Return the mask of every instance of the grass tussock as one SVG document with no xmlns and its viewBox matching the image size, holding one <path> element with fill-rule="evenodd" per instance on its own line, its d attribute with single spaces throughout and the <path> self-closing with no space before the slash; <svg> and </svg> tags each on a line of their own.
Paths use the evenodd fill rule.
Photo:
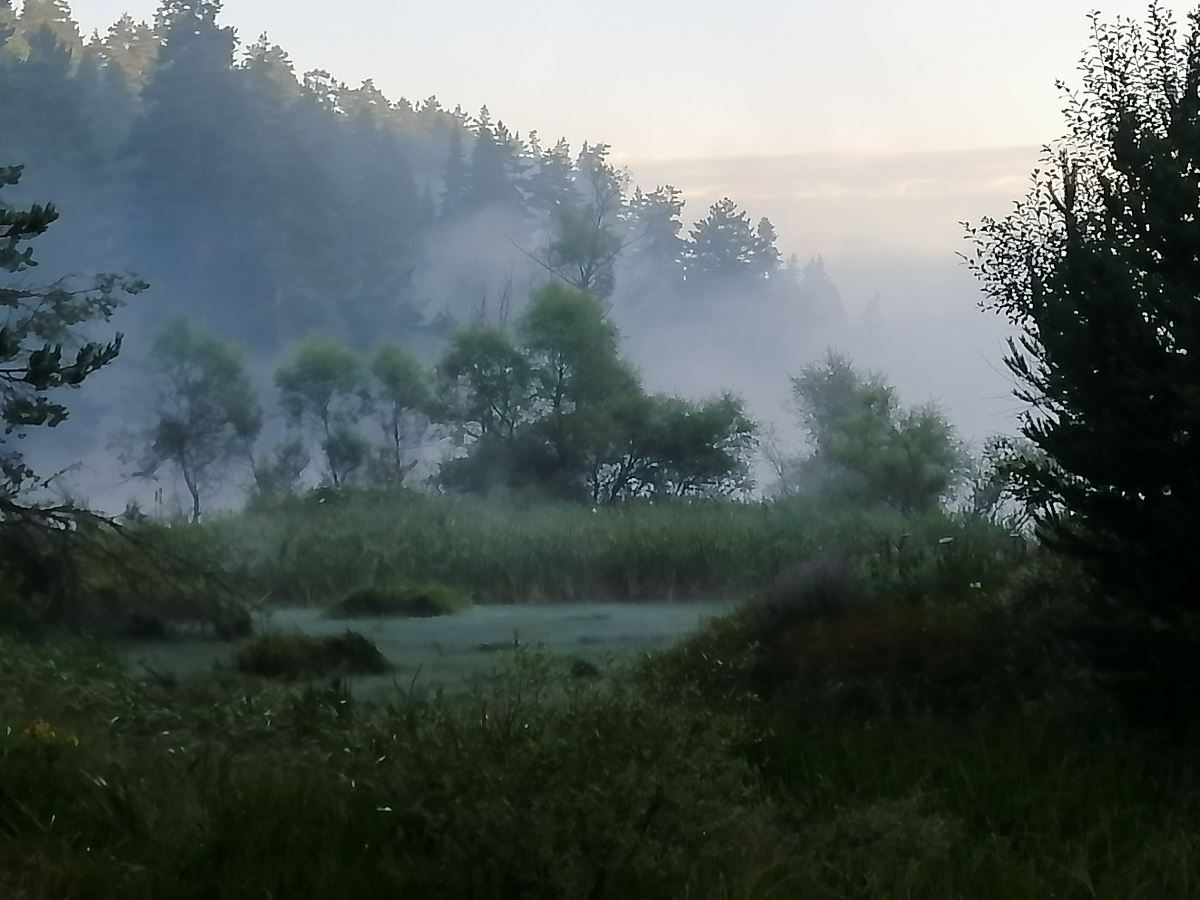
<svg viewBox="0 0 1200 900">
<path fill-rule="evenodd" d="M 240 649 L 233 660 L 237 672 L 264 678 L 291 680 L 338 676 L 383 674 L 391 670 L 391 666 L 376 646 L 368 639 L 357 632 L 348 631 L 340 635 L 317 637 L 296 633 L 274 633 L 257 636 Z"/>
<path fill-rule="evenodd" d="M 470 598 L 465 592 L 442 584 L 426 582 L 422 583 L 365 587 L 351 591 L 340 601 L 329 608 L 325 613 L 329 618 L 340 619 L 400 617 L 427 618 L 449 615 L 460 611 L 470 605 Z"/>
</svg>

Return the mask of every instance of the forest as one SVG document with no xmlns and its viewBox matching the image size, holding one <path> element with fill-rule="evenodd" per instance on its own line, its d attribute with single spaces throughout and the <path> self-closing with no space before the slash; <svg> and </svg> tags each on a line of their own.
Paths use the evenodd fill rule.
<svg viewBox="0 0 1200 900">
<path fill-rule="evenodd" d="M 85 38 L 66 0 L 0 3 L 0 700 L 0 896 L 26 900 L 177 897 L 762 898 L 1189 898 L 1200 883 L 1198 563 L 1190 528 L 1200 510 L 1200 8 L 1183 22 L 1155 1 L 1141 21 L 1092 15 L 1077 88 L 1065 89 L 1064 129 L 1008 213 L 964 225 L 979 311 L 1012 329 L 1002 361 L 1023 411 L 1016 429 L 974 443 L 938 403 L 917 401 L 831 338 L 853 327 L 821 257 L 785 259 L 774 225 L 724 197 L 689 224 L 681 189 L 635 185 L 605 142 L 571 144 L 430 99 L 389 99 L 370 80 L 352 88 L 319 69 L 298 74 L 283 47 L 239 38 L 219 0 L 163 0 L 150 23 L 127 16 Z M 775 358 L 779 344 L 807 335 L 777 379 L 790 418 L 767 420 L 737 386 L 694 396 L 656 389 L 631 351 L 632 334 L 654 341 L 684 321 L 727 329 L 728 352 Z"/>
</svg>

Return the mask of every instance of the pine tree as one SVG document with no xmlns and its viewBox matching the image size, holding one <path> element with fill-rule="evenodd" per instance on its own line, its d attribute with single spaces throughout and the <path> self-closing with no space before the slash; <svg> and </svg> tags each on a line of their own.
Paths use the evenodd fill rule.
<svg viewBox="0 0 1200 900">
<path fill-rule="evenodd" d="M 18 22 L 18 30 L 27 42 L 31 42 L 34 35 L 44 29 L 52 33 L 57 43 L 67 51 L 73 59 L 78 59 L 83 47 L 82 37 L 67 0 L 24 0 Z"/>
<path fill-rule="evenodd" d="M 488 108 L 484 105 L 475 121 L 474 142 L 470 157 L 470 165 L 467 178 L 466 205 L 469 210 L 475 211 L 494 206 L 515 208 L 521 199 L 515 184 L 519 165 L 520 147 L 503 123 L 493 123 Z"/>
<path fill-rule="evenodd" d="M 681 218 L 685 203 L 681 191 L 673 186 L 658 186 L 654 191 L 645 194 L 639 186 L 635 191 L 630 203 L 628 226 L 629 242 L 628 252 L 632 260 L 674 272 L 682 270 L 686 242 L 680 237 L 683 227 Z"/>
<path fill-rule="evenodd" d="M 440 208 L 442 221 L 454 219 L 465 207 L 467 200 L 467 171 L 464 157 L 463 138 L 463 127 L 457 121 L 450 126 Z"/>
<path fill-rule="evenodd" d="M 1102 609 L 1112 652 L 1122 663 L 1155 677 L 1155 697 L 1195 691 L 1195 650 L 1200 638 L 1200 559 L 1193 529 L 1200 516 L 1200 255 L 1200 90 L 1200 15 L 1194 14 L 1181 41 L 1172 16 L 1155 3 L 1147 24 L 1093 22 L 1093 44 L 1084 60 L 1084 86 L 1067 108 L 1068 137 L 1050 152 L 1029 196 L 1006 219 L 985 221 L 970 232 L 978 245 L 973 264 L 985 290 L 985 306 L 999 311 L 1023 331 L 1009 346 L 1007 365 L 1020 384 L 1016 395 L 1030 405 L 1021 430 L 1051 461 L 1019 468 L 1026 490 L 1042 504 L 1040 531 L 1052 546 L 1082 561 L 1100 584 L 1100 595 L 1120 602 Z"/>
<path fill-rule="evenodd" d="M 776 246 L 777 233 L 771 221 L 764 217 L 759 222 L 755 230 L 757 238 L 757 245 L 754 252 L 754 270 L 763 277 L 770 277 L 778 270 L 782 257 Z"/>
<path fill-rule="evenodd" d="M 100 43 L 99 52 L 102 64 L 106 67 L 117 67 L 132 86 L 139 91 L 148 77 L 158 55 L 159 45 L 152 28 L 144 22 L 137 22 L 127 13 L 110 27 Z"/>
<path fill-rule="evenodd" d="M 690 233 L 690 241 L 687 250 L 687 274 L 689 281 L 720 276 L 728 277 L 748 272 L 754 264 L 760 245 L 760 238 L 756 233 L 747 214 L 730 198 L 724 198 L 711 206 L 707 216 L 696 224 Z"/>
</svg>

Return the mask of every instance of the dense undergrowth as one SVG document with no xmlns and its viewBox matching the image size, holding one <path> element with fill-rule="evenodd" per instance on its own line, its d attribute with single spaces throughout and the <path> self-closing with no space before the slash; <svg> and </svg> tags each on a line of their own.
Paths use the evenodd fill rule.
<svg viewBox="0 0 1200 900">
<path fill-rule="evenodd" d="M 596 677 L 576 678 L 568 661 L 517 649 L 496 655 L 496 670 L 466 690 L 439 694 L 398 687 L 389 703 L 359 703 L 339 681 L 310 668 L 312 646 L 295 657 L 289 636 L 265 635 L 244 667 L 181 680 L 140 681 L 105 647 L 77 640 L 0 638 L 0 896 L 23 900 L 288 897 L 643 898 L 1187 898 L 1200 891 L 1200 769 L 1190 741 L 1135 727 L 1093 681 L 1067 638 L 1089 589 L 1072 568 L 994 525 L 941 515 L 910 519 L 875 513 L 829 515 L 802 505 L 641 507 L 596 511 L 546 506 L 517 511 L 479 502 L 415 499 L 406 504 L 317 498 L 192 528 L 141 526 L 180 555 L 229 553 L 241 580 L 279 596 L 318 602 L 357 588 L 434 582 L 479 595 L 490 578 L 503 586 L 491 599 L 633 597 L 640 591 L 683 597 L 754 585 L 745 606 L 676 647 Z M 302 681 L 287 688 L 271 680 L 282 674 Z"/>
<path fill-rule="evenodd" d="M 86 644 L 33 645 L 6 639 L 0 649 L 0 674 L 10 688 L 0 700 L 0 892 L 17 900 L 164 897 L 475 897 L 952 898 L 1194 896 L 1200 873 L 1200 786 L 1193 752 L 1129 730 L 1086 685 L 1063 683 L 1065 663 L 1034 669 L 998 664 L 996 654 L 980 654 L 982 634 L 951 650 L 965 624 L 937 617 L 873 642 L 871 655 L 841 663 L 835 649 L 857 642 L 819 616 L 799 616 L 786 630 L 826 649 L 771 680 L 735 659 L 738 644 L 761 647 L 763 637 L 730 623 L 599 685 L 566 679 L 556 660 L 520 651 L 462 697 L 400 692 L 388 705 L 361 705 L 334 683 L 285 690 L 226 672 L 176 686 L 136 683 L 104 649 Z M 953 678 L 912 676 L 910 646 L 925 645 L 934 657 L 951 654 Z M 1037 639 L 1018 633 L 998 655 L 1011 661 L 1037 654 Z M 884 635 L 894 613 L 855 613 L 861 631 Z M 721 690 L 696 689 L 725 667 Z M 855 703 L 838 692 L 854 681 Z"/>
</svg>

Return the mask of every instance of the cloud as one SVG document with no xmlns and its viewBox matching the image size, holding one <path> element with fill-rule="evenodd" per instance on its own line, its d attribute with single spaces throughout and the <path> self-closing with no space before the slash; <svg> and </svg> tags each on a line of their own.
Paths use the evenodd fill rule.
<svg viewBox="0 0 1200 900">
<path fill-rule="evenodd" d="M 688 217 L 697 219 L 708 205 L 723 196 L 732 196 L 754 217 L 766 215 L 777 225 L 784 250 L 801 256 L 830 255 L 869 248 L 884 252 L 918 252 L 953 256 L 962 241 L 960 222 L 1002 212 L 1025 191 L 1028 175 L 1038 160 L 1039 148 L 1026 146 L 937 152 L 903 153 L 862 152 L 770 155 L 692 159 L 625 159 L 636 183 L 648 186 L 669 182 L 682 190 L 689 201 Z"/>
</svg>

